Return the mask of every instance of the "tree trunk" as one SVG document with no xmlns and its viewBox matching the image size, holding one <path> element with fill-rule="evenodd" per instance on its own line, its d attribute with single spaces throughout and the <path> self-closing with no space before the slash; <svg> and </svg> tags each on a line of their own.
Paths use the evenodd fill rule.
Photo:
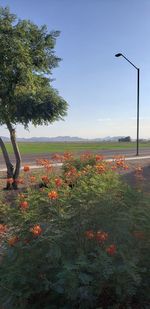
<svg viewBox="0 0 150 309">
<path fill-rule="evenodd" d="M 13 178 L 13 172 L 14 168 L 11 162 L 10 161 L 9 156 L 4 143 L 1 137 L 0 138 L 0 145 L 3 155 L 7 169 L 7 179 L 12 178 Z M 5 190 L 6 189 L 11 189 L 11 184 L 8 180 L 6 186 Z"/>
<path fill-rule="evenodd" d="M 10 133 L 10 137 L 14 152 L 16 161 L 15 172 L 14 170 L 13 177 L 14 180 L 13 185 L 12 183 L 14 189 L 17 189 L 17 180 L 19 176 L 21 164 L 21 157 L 19 149 L 17 143 L 16 138 L 16 134 L 15 130 L 12 126 L 11 123 L 7 123 L 7 126 Z"/>
</svg>

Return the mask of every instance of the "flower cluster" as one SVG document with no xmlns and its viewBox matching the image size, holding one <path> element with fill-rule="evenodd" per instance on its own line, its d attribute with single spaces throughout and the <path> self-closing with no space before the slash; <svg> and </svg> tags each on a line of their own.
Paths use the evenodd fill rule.
<svg viewBox="0 0 150 309">
<path fill-rule="evenodd" d="M 101 231 L 99 231 L 97 232 L 95 237 L 98 242 L 102 244 L 103 243 L 108 239 L 108 233 Z"/>
<path fill-rule="evenodd" d="M 80 159 L 82 161 L 87 161 L 93 158 L 93 154 L 92 154 L 89 152 L 84 152 L 86 153 L 81 154 Z"/>
<path fill-rule="evenodd" d="M 41 235 L 42 231 L 42 229 L 40 225 L 35 225 L 34 227 L 30 229 L 30 230 L 34 236 L 38 236 Z"/>
<path fill-rule="evenodd" d="M 98 161 L 103 161 L 104 160 L 104 156 L 100 155 L 95 155 L 95 160 Z"/>
<path fill-rule="evenodd" d="M 24 173 L 25 172 L 29 172 L 30 170 L 30 169 L 29 165 L 25 165 L 23 168 Z"/>
<path fill-rule="evenodd" d="M 60 178 L 55 178 L 55 184 L 57 187 L 61 187 L 63 183 L 63 180 Z"/>
<path fill-rule="evenodd" d="M 101 245 L 103 245 L 108 239 L 108 233 L 103 231 L 98 231 L 96 232 L 92 230 L 87 230 L 85 233 L 85 237 L 89 240 L 95 240 Z M 106 250 L 106 253 L 112 256 L 115 254 L 116 254 L 117 249 L 115 244 L 111 244 L 110 246 L 106 247 L 105 252 Z"/>
<path fill-rule="evenodd" d="M 41 178 L 43 182 L 43 183 L 48 184 L 49 183 L 49 179 L 47 175 L 43 175 Z"/>
<path fill-rule="evenodd" d="M 128 169 L 128 166 L 125 161 L 125 157 L 123 156 L 116 156 L 114 157 L 114 161 L 116 168 L 118 168 L 126 170 Z"/>
<path fill-rule="evenodd" d="M 30 176 L 30 182 L 33 183 L 36 181 L 36 177 L 34 176 Z"/>
<path fill-rule="evenodd" d="M 107 169 L 106 166 L 107 165 L 103 163 L 99 163 L 96 165 L 96 169 L 99 174 L 105 173 Z"/>
<path fill-rule="evenodd" d="M 58 193 L 55 191 L 50 191 L 52 192 L 48 192 L 48 195 L 49 199 L 54 200 L 56 200 L 58 197 Z"/>
</svg>

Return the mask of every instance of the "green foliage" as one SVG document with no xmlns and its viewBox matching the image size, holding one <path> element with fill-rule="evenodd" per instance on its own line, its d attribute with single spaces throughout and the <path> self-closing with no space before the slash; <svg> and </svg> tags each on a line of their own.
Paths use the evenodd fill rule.
<svg viewBox="0 0 150 309">
<path fill-rule="evenodd" d="M 0 7 L 0 60 L 0 124 L 6 124 L 9 122 L 14 125 L 20 123 L 27 127 L 30 121 L 35 125 L 47 124 L 59 119 L 61 119 L 66 115 L 67 103 L 60 97 L 58 93 L 50 84 L 51 80 L 50 78 L 53 68 L 57 67 L 58 63 L 61 60 L 55 56 L 54 50 L 56 39 L 59 35 L 59 31 L 53 31 L 49 33 L 45 25 L 40 27 L 28 20 L 18 20 L 16 16 L 10 13 L 9 9 Z"/>
<path fill-rule="evenodd" d="M 52 172 L 49 176 L 49 183 L 42 189 L 32 188 L 30 182 L 28 191 L 24 200 L 28 202 L 29 206 L 26 210 L 20 207 L 20 198 L 6 207 L 1 207 L 1 213 L 2 223 L 8 225 L 8 230 L 2 244 L 2 254 L 0 272 L 0 294 L 1 304 L 4 309 L 51 308 L 75 308 L 85 309 L 108 308 L 147 308 L 150 300 L 149 295 L 149 258 L 150 250 L 149 241 L 150 229 L 149 225 L 150 215 L 149 201 L 140 193 L 133 191 L 126 185 L 122 183 L 118 175 L 108 167 L 102 172 L 93 165 L 91 169 L 86 166 L 69 175 L 65 173 L 61 179 Z M 33 229 L 37 224 L 41 229 L 38 235 L 33 235 Z M 72 188 L 69 186 L 72 176 L 77 178 Z M 15 243 L 10 245 L 10 239 L 15 236 L 19 237 Z M 53 191 L 53 199 L 49 196 Z M 75 167 L 70 166 L 70 172 Z"/>
</svg>

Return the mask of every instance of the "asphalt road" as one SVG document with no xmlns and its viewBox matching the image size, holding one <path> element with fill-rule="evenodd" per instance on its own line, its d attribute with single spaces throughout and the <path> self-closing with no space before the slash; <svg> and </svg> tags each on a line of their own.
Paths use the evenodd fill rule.
<svg viewBox="0 0 150 309">
<path fill-rule="evenodd" d="M 135 148 L 133 149 L 112 150 L 101 150 L 98 152 L 97 150 L 95 153 L 104 155 L 104 157 L 111 158 L 112 158 L 117 155 L 123 155 L 126 157 L 136 157 L 136 149 Z M 32 154 L 30 154 L 22 155 L 22 165 L 27 164 L 31 165 L 35 165 L 37 159 L 43 159 L 41 158 L 47 159 L 51 159 L 52 153 L 48 152 L 50 153 Z M 140 148 L 139 153 L 140 156 L 150 156 L 150 148 Z M 2 155 L 0 155 L 0 168 L 1 168 L 5 167 L 5 163 Z M 13 155 L 10 155 L 10 160 L 11 158 L 12 163 L 15 163 L 15 160 Z"/>
</svg>

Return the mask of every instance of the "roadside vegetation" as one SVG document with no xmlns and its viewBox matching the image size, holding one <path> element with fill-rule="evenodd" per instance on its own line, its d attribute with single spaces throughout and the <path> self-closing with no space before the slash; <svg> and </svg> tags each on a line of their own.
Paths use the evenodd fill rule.
<svg viewBox="0 0 150 309">
<path fill-rule="evenodd" d="M 125 149 L 136 149 L 136 144 L 131 142 L 105 143 L 86 142 L 76 143 L 17 143 L 16 134 L 16 125 L 21 124 L 26 130 L 29 124 L 38 125 L 45 125 L 64 118 L 67 112 L 68 104 L 52 86 L 52 70 L 57 67 L 60 60 L 55 54 L 55 49 L 56 40 L 59 35 L 58 31 L 48 31 L 46 26 L 40 27 L 28 20 L 20 20 L 6 8 L 0 8 L 0 125 L 6 125 L 10 135 L 10 143 L 4 143 L 0 136 L 0 147 L 7 167 L 6 186 L 0 193 L 0 309 L 132 309 L 149 309 L 150 299 L 150 269 L 149 265 L 150 247 L 150 195 L 143 190 L 142 168 L 138 166 L 135 170 L 136 181 L 134 189 L 124 182 L 122 176 L 128 167 L 123 157 L 117 157 L 111 162 L 106 162 L 102 156 L 94 153 L 102 150 Z M 37 163 L 44 168 L 39 172 L 33 174 L 28 164 L 23 167 L 23 174 L 20 174 L 21 160 L 20 150 L 22 154 L 40 154 L 49 153 L 51 160 L 41 159 Z M 58 170 L 54 169 L 53 163 L 62 163 L 62 168 Z M 14 153 L 16 164 L 12 165 L 10 154 Z M 139 147 L 149 147 L 150 143 L 142 142 Z M 82 152 L 90 150 L 92 154 Z M 57 156 L 52 154 L 58 152 Z"/>
<path fill-rule="evenodd" d="M 129 168 L 123 158 L 118 157 L 111 163 L 105 162 L 102 156 L 85 153 L 76 159 L 69 153 L 53 156 L 53 161 L 42 160 L 37 163 L 44 166 L 43 175 L 33 175 L 28 165 L 24 166 L 23 177 L 17 180 L 22 187 L 18 192 L 13 190 L 1 197 L 0 216 L 1 255 L 0 262 L 0 303 L 3 309 L 13 308 L 18 309 L 39 308 L 90 309 L 144 309 L 148 309 L 150 301 L 150 289 L 149 285 L 150 271 L 149 266 L 150 244 L 149 240 L 150 230 L 150 205 L 149 196 L 142 192 L 141 187 L 143 180 L 141 167 L 136 168 L 135 173 L 137 184 L 134 190 L 122 181 L 121 174 Z M 62 172 L 56 174 L 52 166 L 52 162 L 63 162 Z M 12 182 L 13 178 L 7 181 Z"/>
</svg>

